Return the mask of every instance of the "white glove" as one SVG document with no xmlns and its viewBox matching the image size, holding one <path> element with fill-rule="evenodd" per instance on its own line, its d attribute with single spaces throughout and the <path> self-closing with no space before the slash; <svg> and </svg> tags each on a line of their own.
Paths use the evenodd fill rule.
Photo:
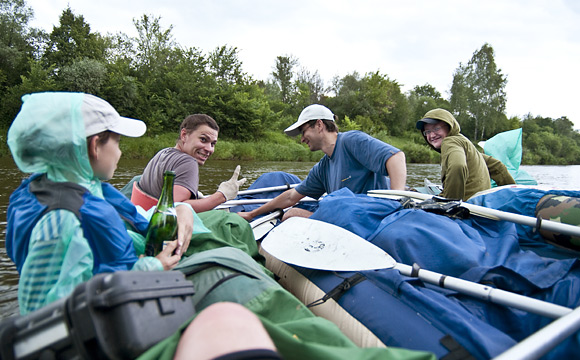
<svg viewBox="0 0 580 360">
<path fill-rule="evenodd" d="M 235 170 L 230 180 L 222 182 L 219 186 L 217 191 L 222 193 L 226 199 L 226 201 L 234 199 L 238 195 L 239 187 L 246 182 L 246 178 L 239 180 L 238 179 L 241 168 L 239 164 L 235 169 Z"/>
</svg>

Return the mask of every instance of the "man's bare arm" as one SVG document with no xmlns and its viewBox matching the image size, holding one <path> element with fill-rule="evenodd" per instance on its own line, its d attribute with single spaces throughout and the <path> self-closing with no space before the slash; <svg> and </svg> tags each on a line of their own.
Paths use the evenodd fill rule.
<svg viewBox="0 0 580 360">
<path fill-rule="evenodd" d="M 267 213 L 271 212 L 277 209 L 284 209 L 295 205 L 305 196 L 301 194 L 294 189 L 289 189 L 272 200 L 258 208 L 253 210 L 249 212 L 238 212 L 238 214 L 248 221 L 250 221 L 257 216 Z"/>
<path fill-rule="evenodd" d="M 174 185 L 174 202 L 184 202 L 190 204 L 194 210 L 198 213 L 214 209 L 217 206 L 225 202 L 226 200 L 224 196 L 221 192 L 216 192 L 209 196 L 199 199 L 191 199 L 192 193 L 188 189 L 184 187 L 179 185 Z"/>
<path fill-rule="evenodd" d="M 405 154 L 401 151 L 390 157 L 387 161 L 385 165 L 390 179 L 390 183 L 391 189 L 396 190 L 405 190 L 407 173 L 406 166 L 406 161 Z"/>
</svg>

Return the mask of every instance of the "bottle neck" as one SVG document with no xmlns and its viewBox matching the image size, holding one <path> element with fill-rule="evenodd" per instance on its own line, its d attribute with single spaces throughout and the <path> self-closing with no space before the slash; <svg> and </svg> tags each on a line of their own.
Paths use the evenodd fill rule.
<svg viewBox="0 0 580 360">
<path fill-rule="evenodd" d="M 174 207 L 173 194 L 173 186 L 175 174 L 164 174 L 164 181 L 162 190 L 161 195 L 158 202 L 157 207 L 158 210 L 162 210 Z"/>
</svg>

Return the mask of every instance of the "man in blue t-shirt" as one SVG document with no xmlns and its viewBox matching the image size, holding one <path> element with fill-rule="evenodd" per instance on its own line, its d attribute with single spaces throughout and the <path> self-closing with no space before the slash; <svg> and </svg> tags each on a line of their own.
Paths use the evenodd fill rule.
<svg viewBox="0 0 580 360">
<path fill-rule="evenodd" d="M 290 136 L 301 135 L 301 141 L 307 144 L 311 151 L 321 150 L 326 154 L 310 171 L 308 177 L 295 188 L 286 191 L 268 203 L 252 211 L 237 213 L 249 221 L 259 215 L 270 212 L 276 209 L 283 209 L 293 206 L 306 196 L 317 199 L 325 193 L 330 193 L 344 187 L 348 188 L 355 193 L 364 193 L 372 189 L 389 189 L 404 190 L 406 181 L 406 163 L 404 153 L 396 148 L 359 131 L 350 131 L 339 134 L 335 119 L 335 115 L 325 106 L 314 104 L 305 108 L 301 113 L 296 123 L 286 129 L 285 133 Z M 310 211 L 295 208 L 285 214 L 284 219 L 293 216 L 302 216 L 307 217 L 311 215 Z"/>
</svg>

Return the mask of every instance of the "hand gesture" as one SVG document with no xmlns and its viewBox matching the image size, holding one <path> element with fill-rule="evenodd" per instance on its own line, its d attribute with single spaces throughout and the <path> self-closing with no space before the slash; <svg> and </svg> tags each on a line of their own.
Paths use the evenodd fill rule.
<svg viewBox="0 0 580 360">
<path fill-rule="evenodd" d="M 222 193 L 227 201 L 233 199 L 238 195 L 239 187 L 246 182 L 246 178 L 239 180 L 238 179 L 241 168 L 239 164 L 235 169 L 235 170 L 230 180 L 222 182 L 219 186 L 217 191 Z"/>
</svg>

